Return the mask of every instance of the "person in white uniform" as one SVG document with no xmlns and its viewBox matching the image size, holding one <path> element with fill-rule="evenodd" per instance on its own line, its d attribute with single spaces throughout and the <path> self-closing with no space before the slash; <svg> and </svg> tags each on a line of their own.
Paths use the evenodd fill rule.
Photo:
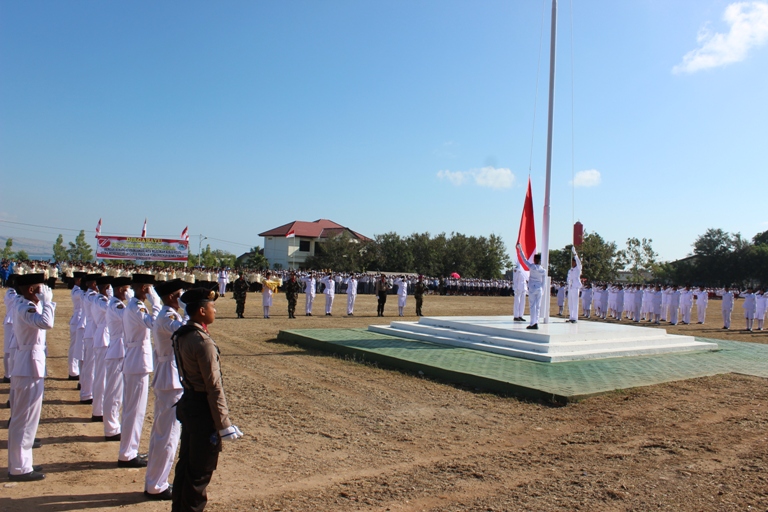
<svg viewBox="0 0 768 512">
<path fill-rule="evenodd" d="M 678 315 L 681 302 L 681 293 L 677 286 L 673 286 L 670 294 L 669 301 L 670 313 L 669 320 L 672 325 L 677 325 L 678 321 Z"/>
<path fill-rule="evenodd" d="M 306 316 L 312 316 L 312 310 L 316 292 L 316 281 L 313 273 L 311 275 L 301 278 L 300 280 L 305 283 L 306 310 Z"/>
<path fill-rule="evenodd" d="M 40 418 L 43 398 L 46 356 L 46 331 L 53 328 L 56 304 L 53 300 L 53 291 L 42 283 L 46 281 L 43 273 L 21 275 L 16 278 L 16 286 L 24 300 L 17 301 L 13 327 L 16 341 L 18 346 L 12 370 L 11 385 L 14 392 L 12 417 L 9 422 L 8 431 L 8 471 L 10 481 L 33 481 L 45 479 L 45 475 L 40 468 L 33 465 L 32 449 Z"/>
<path fill-rule="evenodd" d="M 513 278 L 514 301 L 513 312 L 514 321 L 524 321 L 525 299 L 527 291 L 527 274 L 520 264 L 515 267 Z"/>
<path fill-rule="evenodd" d="M 684 290 L 681 294 L 680 305 L 680 309 L 683 323 L 686 325 L 690 324 L 691 320 L 691 316 L 694 299 L 694 293 L 691 289 L 690 286 L 686 286 Z"/>
<path fill-rule="evenodd" d="M 162 298 L 163 305 L 153 324 L 152 330 L 155 346 L 154 352 L 156 365 L 152 384 L 155 400 L 154 419 L 151 432 L 147 462 L 144 493 L 149 499 L 160 500 L 172 500 L 172 491 L 169 487 L 168 479 L 179 441 L 181 425 L 176 417 L 175 405 L 180 399 L 183 393 L 176 364 L 171 337 L 175 331 L 183 325 L 183 320 L 178 311 L 180 307 L 179 299 L 187 283 L 179 279 L 175 279 L 155 286 L 156 292 Z"/>
<path fill-rule="evenodd" d="M 76 357 L 77 351 L 77 331 L 82 313 L 81 299 L 83 294 L 80 287 L 81 279 L 85 273 L 83 272 L 73 272 L 73 285 L 71 293 L 70 293 L 73 305 L 73 312 L 69 322 L 70 332 L 70 345 L 68 353 L 69 380 L 79 380 L 80 370 L 80 357 Z M 82 352 L 82 345 L 80 345 L 80 352 Z"/>
<path fill-rule="evenodd" d="M 568 290 L 567 295 L 569 314 L 569 322 L 576 323 L 578 319 L 579 303 L 579 293 L 582 285 L 581 280 L 582 264 L 576 250 L 572 245 L 572 266 L 567 275 Z"/>
<path fill-rule="evenodd" d="M 531 317 L 529 325 L 526 329 L 538 329 L 538 321 L 542 298 L 544 283 L 546 276 L 546 272 L 541 265 L 541 254 L 535 254 L 531 263 L 523 254 L 521 244 L 516 244 L 518 256 L 525 264 L 529 269 L 529 278 L 528 282 L 530 313 Z"/>
<path fill-rule="evenodd" d="M 731 322 L 731 318 L 734 305 L 734 295 L 732 291 L 730 291 L 728 286 L 725 286 L 724 291 L 722 297 L 722 303 L 721 308 L 724 326 L 723 325 L 723 329 L 730 329 Z"/>
<path fill-rule="evenodd" d="M 92 421 L 103 422 L 103 407 L 106 378 L 106 366 L 105 361 L 107 349 L 109 345 L 109 334 L 106 316 L 109 300 L 108 294 L 113 278 L 109 276 L 102 276 L 97 279 L 99 294 L 93 301 L 91 309 L 93 313 L 96 324 L 93 341 L 94 365 L 94 377 L 92 391 L 93 396 Z"/>
<path fill-rule="evenodd" d="M 766 297 L 766 291 L 763 289 L 756 291 L 756 312 L 757 330 L 763 331 L 764 327 L 764 321 L 768 307 L 768 297 Z"/>
<path fill-rule="evenodd" d="M 705 321 L 707 304 L 708 306 L 709 295 L 706 289 L 702 285 L 694 296 L 696 296 L 697 316 L 697 323 L 702 325 Z"/>
<path fill-rule="evenodd" d="M 83 347 L 83 363 L 81 368 L 80 381 L 80 402 L 83 404 L 92 404 L 93 400 L 92 390 L 94 374 L 94 365 L 93 338 L 96 327 L 96 323 L 93 319 L 93 314 L 91 308 L 93 301 L 98 295 L 98 290 L 96 282 L 100 274 L 91 273 L 82 278 L 85 285 L 84 295 L 82 298 L 84 329 L 82 341 Z"/>
<path fill-rule="evenodd" d="M 125 355 L 123 369 L 124 396 L 120 446 L 117 467 L 143 467 L 147 465 L 146 459 L 138 456 L 138 452 L 147 405 L 149 381 L 149 375 L 153 370 L 152 349 L 150 335 L 154 322 L 161 308 L 159 299 L 153 289 L 154 275 L 148 274 L 132 274 L 132 288 L 135 294 L 128 302 L 123 318 Z M 152 294 L 152 310 L 147 308 L 144 301 Z"/>
<path fill-rule="evenodd" d="M 404 309 L 406 305 L 408 284 L 403 275 L 394 280 L 393 284 L 398 286 L 397 292 L 398 302 L 398 316 L 403 317 L 404 315 Z"/>
<path fill-rule="evenodd" d="M 125 352 L 124 339 L 123 315 L 126 310 L 125 303 L 128 299 L 128 293 L 132 279 L 128 277 L 116 277 L 112 283 L 114 296 L 110 298 L 106 315 L 109 334 L 109 342 L 105 357 L 105 382 L 103 411 L 104 433 L 106 441 L 121 441 L 120 411 L 123 403 L 123 367 Z"/>
<path fill-rule="evenodd" d="M 558 309 L 558 316 L 563 316 L 564 309 L 565 305 L 566 289 L 565 285 L 561 284 L 557 289 L 556 297 Z"/>
<path fill-rule="evenodd" d="M 329 273 L 319 281 L 326 286 L 323 291 L 323 293 L 325 296 L 325 316 L 332 316 L 332 308 L 335 295 L 335 281 L 333 278 L 332 273 Z"/>
<path fill-rule="evenodd" d="M 752 332 L 757 310 L 756 305 L 756 297 L 753 288 L 748 288 L 744 296 L 744 301 L 743 306 L 746 323 L 746 330 Z"/>
<path fill-rule="evenodd" d="M 221 297 L 225 297 L 226 287 L 229 282 L 229 274 L 228 270 L 221 268 L 218 273 L 218 278 L 219 294 Z"/>
<path fill-rule="evenodd" d="M 10 356 L 10 348 L 13 335 L 13 307 L 18 299 L 18 295 L 14 287 L 15 275 L 11 274 L 7 283 L 9 287 L 4 296 L 5 314 L 3 322 L 4 340 L 4 353 L 3 358 L 4 368 L 3 383 L 10 383 L 11 369 L 12 364 Z"/>
<path fill-rule="evenodd" d="M 353 316 L 354 306 L 356 298 L 358 282 L 357 278 L 353 274 L 344 281 L 347 286 L 346 292 L 347 296 L 347 316 Z"/>
</svg>

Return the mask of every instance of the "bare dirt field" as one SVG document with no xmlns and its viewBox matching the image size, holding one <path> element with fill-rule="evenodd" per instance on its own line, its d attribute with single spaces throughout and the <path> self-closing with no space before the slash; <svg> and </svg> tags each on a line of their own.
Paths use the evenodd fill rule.
<svg viewBox="0 0 768 512">
<path fill-rule="evenodd" d="M 387 318 L 377 319 L 373 296 L 358 296 L 355 317 L 343 317 L 346 296 L 338 295 L 332 317 L 323 316 L 324 297 L 317 297 L 314 316 L 288 320 L 284 295 L 277 297 L 270 320 L 261 319 L 260 296 L 251 293 L 244 320 L 235 319 L 235 303 L 229 296 L 217 301 L 218 317 L 210 331 L 222 350 L 224 381 L 233 421 L 246 433 L 244 438 L 226 446 L 209 488 L 209 510 L 309 511 L 396 510 L 454 511 L 559 510 L 768 510 L 768 388 L 764 379 L 731 374 L 616 392 L 561 407 L 490 394 L 275 342 L 280 329 L 361 327 L 394 320 L 395 300 L 388 304 Z M 34 451 L 35 464 L 42 464 L 47 477 L 43 482 L 16 483 L 0 477 L 0 511 L 109 510 L 151 511 L 170 510 L 169 502 L 145 502 L 143 495 L 144 470 L 116 468 L 117 444 L 103 442 L 103 424 L 90 422 L 91 407 L 81 404 L 74 383 L 65 379 L 71 305 L 67 290 L 56 289 L 56 326 L 49 334 L 48 380 L 38 436 L 44 446 Z M 424 310 L 427 315 L 495 315 L 511 313 L 512 297 L 426 297 Z M 723 331 L 719 301 L 710 301 L 706 324 L 667 328 L 669 332 L 768 344 L 768 332 Z M 0 459 L 7 461 L 7 409 L 0 409 Z M 141 451 L 147 451 L 153 407 L 151 392 Z M 744 328 L 740 301 L 736 301 L 733 328 Z M 0 403 L 5 402 L 10 385 L 0 384 Z M 413 301 L 409 298 L 408 315 L 414 314 Z"/>
</svg>

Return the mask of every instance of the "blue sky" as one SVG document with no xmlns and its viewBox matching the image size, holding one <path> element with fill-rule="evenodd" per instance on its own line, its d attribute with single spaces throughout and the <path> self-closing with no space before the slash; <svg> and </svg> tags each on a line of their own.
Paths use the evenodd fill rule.
<svg viewBox="0 0 768 512">
<path fill-rule="evenodd" d="M 290 221 L 328 218 L 369 236 L 391 231 L 501 235 L 513 253 L 530 166 L 539 237 L 544 188 L 550 1 L 393 1 L 188 2 L 2 1 L 0 14 L 0 235 L 53 240 L 61 230 L 22 226 L 13 222 L 92 232 L 101 217 L 105 234 L 138 234 L 146 216 L 149 236 L 177 237 L 187 224 L 193 237 L 207 235 L 212 246 L 238 254 L 263 241 L 256 234 Z M 768 146 L 768 1 L 734 2 L 714 0 L 639 0 L 616 2 L 560 2 L 550 248 L 569 244 L 574 220 L 622 246 L 628 237 L 651 238 L 663 261 L 686 256 L 696 236 L 713 226 L 750 237 L 768 228 L 765 200 Z M 77 233 L 64 230 L 66 241 Z"/>
</svg>

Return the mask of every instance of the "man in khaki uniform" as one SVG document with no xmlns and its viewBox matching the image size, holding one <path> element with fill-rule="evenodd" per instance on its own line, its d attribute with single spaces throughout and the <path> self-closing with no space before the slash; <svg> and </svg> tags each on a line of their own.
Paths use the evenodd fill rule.
<svg viewBox="0 0 768 512">
<path fill-rule="evenodd" d="M 233 441 L 243 436 L 242 432 L 231 423 L 222 383 L 222 376 L 219 361 L 219 349 L 206 328 L 214 322 L 216 314 L 214 302 L 218 297 L 217 292 L 202 288 L 195 288 L 184 293 L 180 299 L 185 305 L 189 319 L 187 324 L 176 331 L 173 336 L 173 347 L 184 394 L 176 406 L 177 419 L 181 422 L 181 432 L 179 458 L 176 467 L 172 493 L 172 512 L 203 511 L 207 502 L 206 488 L 216 467 L 223 441 Z"/>
</svg>

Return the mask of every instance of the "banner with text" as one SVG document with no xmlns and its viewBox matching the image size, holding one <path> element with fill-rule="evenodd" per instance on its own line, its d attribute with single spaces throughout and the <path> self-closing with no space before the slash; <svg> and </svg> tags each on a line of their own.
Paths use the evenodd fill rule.
<svg viewBox="0 0 768 512">
<path fill-rule="evenodd" d="M 106 236 L 97 236 L 98 242 L 96 253 L 96 259 L 115 259 L 149 261 L 170 261 L 187 262 L 189 254 L 188 240 L 132 237 Z"/>
</svg>

